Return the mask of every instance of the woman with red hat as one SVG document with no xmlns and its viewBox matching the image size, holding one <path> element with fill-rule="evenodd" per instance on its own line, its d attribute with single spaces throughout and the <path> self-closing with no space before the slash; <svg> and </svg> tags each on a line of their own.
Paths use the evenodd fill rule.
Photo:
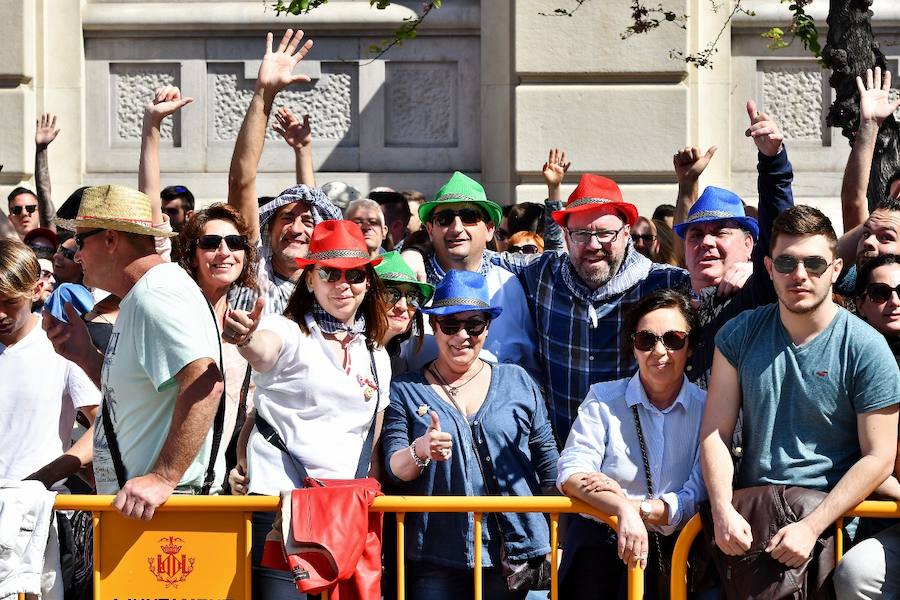
<svg viewBox="0 0 900 600">
<path fill-rule="evenodd" d="M 256 384 L 255 413 L 246 421 L 238 446 L 238 470 L 230 478 L 234 492 L 269 495 L 304 486 L 304 474 L 317 479 L 350 479 L 368 476 L 372 448 L 380 433 L 383 411 L 389 405 L 390 364 L 386 351 L 377 344 L 388 330 L 383 286 L 373 268 L 382 258 L 371 259 L 359 226 L 349 221 L 328 220 L 315 226 L 306 257 L 294 259 L 303 270 L 283 315 L 262 315 L 264 299 L 258 299 L 253 312 L 231 311 L 226 317 L 224 339 L 235 344 L 252 367 Z M 254 597 L 279 597 L 290 589 L 293 599 L 297 593 L 288 573 L 254 569 Z M 258 565 L 265 535 L 271 529 L 272 515 L 254 515 L 254 565 Z"/>
</svg>

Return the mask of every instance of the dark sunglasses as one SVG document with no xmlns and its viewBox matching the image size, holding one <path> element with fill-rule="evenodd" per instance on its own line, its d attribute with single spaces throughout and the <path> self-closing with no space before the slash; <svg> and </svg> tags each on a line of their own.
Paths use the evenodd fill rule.
<svg viewBox="0 0 900 600">
<path fill-rule="evenodd" d="M 541 253 L 538 246 L 534 244 L 524 244 L 522 245 L 512 245 L 508 247 L 508 252 L 512 253 L 535 254 Z"/>
<path fill-rule="evenodd" d="M 234 234 L 224 236 L 211 234 L 200 236 L 197 240 L 197 245 L 200 249 L 207 250 L 215 250 L 219 248 L 223 239 L 224 239 L 227 246 L 231 251 L 245 250 L 247 247 L 247 239 L 245 236 Z"/>
<path fill-rule="evenodd" d="M 471 336 L 476 337 L 482 334 L 489 325 L 490 320 L 481 318 L 471 318 L 463 321 L 453 318 L 438 318 L 436 322 L 440 330 L 446 335 L 454 335 L 463 329 Z"/>
<path fill-rule="evenodd" d="M 806 272 L 811 275 L 818 276 L 822 275 L 835 261 L 828 262 L 825 258 L 818 256 L 810 256 L 799 258 L 787 255 L 780 255 L 773 260 L 774 269 L 781 274 L 792 274 L 799 264 L 802 263 Z"/>
<path fill-rule="evenodd" d="M 74 261 L 75 253 L 76 255 L 76 250 L 74 249 L 67 248 L 61 244 L 57 247 L 56 252 L 60 254 L 65 258 L 71 261 Z"/>
<path fill-rule="evenodd" d="M 644 352 L 653 350 L 658 341 L 662 341 L 665 348 L 675 351 L 683 349 L 687 343 L 688 333 L 683 331 L 673 330 L 668 331 L 659 336 L 649 331 L 644 330 L 632 334 L 631 336 L 634 348 Z"/>
<path fill-rule="evenodd" d="M 28 244 L 29 247 L 39 259 L 51 259 L 55 253 L 54 248 L 35 244 Z"/>
<path fill-rule="evenodd" d="M 401 298 L 405 298 L 408 306 L 418 309 L 422 302 L 422 295 L 416 290 L 411 289 L 405 291 L 396 287 L 386 287 L 383 296 L 384 299 L 388 304 L 393 305 L 397 304 Z"/>
<path fill-rule="evenodd" d="M 871 283 L 866 288 L 864 292 L 867 297 L 873 302 L 881 304 L 887 302 L 893 293 L 897 293 L 900 299 L 900 285 L 892 287 L 885 283 Z"/>
<path fill-rule="evenodd" d="M 18 216 L 22 214 L 23 210 L 27 211 L 28 214 L 33 214 L 37 209 L 38 205 L 30 205 L 10 207 L 9 210 L 10 214 Z"/>
<path fill-rule="evenodd" d="M 638 234 L 634 233 L 630 235 L 634 242 L 641 241 L 645 244 L 649 244 L 656 239 L 656 236 L 652 234 Z"/>
<path fill-rule="evenodd" d="M 344 270 L 327 267 L 321 267 L 314 269 L 320 280 L 324 282 L 335 283 L 341 280 L 342 275 L 345 277 L 348 284 L 358 284 L 366 281 L 367 273 L 365 270 L 357 269 L 352 269 Z"/>
<path fill-rule="evenodd" d="M 472 208 L 465 208 L 457 210 L 443 210 L 432 214 L 432 221 L 443 227 L 447 227 L 451 225 L 458 216 L 464 225 L 473 225 L 485 219 L 484 216 L 480 210 Z"/>
<path fill-rule="evenodd" d="M 78 250 L 83 249 L 85 240 L 91 236 L 102 232 L 107 230 L 104 229 L 96 229 L 86 232 L 74 234 L 75 243 Z"/>
</svg>

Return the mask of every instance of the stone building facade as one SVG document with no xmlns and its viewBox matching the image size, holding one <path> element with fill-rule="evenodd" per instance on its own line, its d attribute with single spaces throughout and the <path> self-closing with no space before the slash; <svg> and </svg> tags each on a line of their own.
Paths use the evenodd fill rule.
<svg viewBox="0 0 900 600">
<path fill-rule="evenodd" d="M 839 131 L 825 126 L 824 114 L 830 101 L 827 73 L 796 44 L 775 54 L 758 34 L 786 21 L 786 7 L 775 0 L 743 0 L 755 16 L 739 15 L 723 29 L 728 3 L 705 0 L 664 0 L 663 5 L 689 15 L 686 29 L 666 25 L 649 34 L 619 39 L 628 23 L 628 0 L 590 0 L 571 18 L 542 15 L 572 0 L 449 0 L 423 24 L 418 38 L 373 61 L 367 51 L 416 10 L 417 2 L 401 2 L 379 12 L 365 0 L 335 0 L 303 17 L 276 17 L 269 0 L 0 0 L 0 153 L 0 193 L 20 184 L 33 185 L 33 125 L 40 112 L 58 113 L 62 132 L 49 151 L 55 202 L 60 203 L 77 185 L 115 182 L 135 186 L 142 107 L 156 86 L 173 82 L 195 100 L 163 129 L 162 183 L 188 185 L 203 202 L 225 199 L 230 155 L 263 52 L 265 32 L 300 26 L 316 44 L 300 67 L 313 81 L 284 91 L 277 102 L 312 117 L 318 183 L 342 179 L 365 191 L 380 184 L 432 194 L 452 169 L 462 170 L 483 181 L 490 197 L 504 203 L 544 198 L 540 168 L 551 145 L 564 148 L 572 159 L 571 186 L 582 171 L 606 174 L 621 182 L 624 194 L 648 214 L 656 204 L 674 201 L 673 151 L 684 145 L 719 146 L 703 183 L 731 187 L 753 204 L 756 195 L 754 146 L 742 136 L 747 124 L 744 102 L 751 97 L 781 122 L 796 170 L 795 193 L 799 201 L 815 204 L 839 219 L 838 194 L 849 147 Z M 259 193 L 276 193 L 293 182 L 293 154 L 272 131 L 261 161 Z M 873 24 L 895 74 L 900 60 L 900 2 L 875 0 Z M 670 57 L 671 52 L 695 53 L 719 36 L 713 69 L 696 69 Z M 824 44 L 825 0 L 812 4 Z"/>
</svg>

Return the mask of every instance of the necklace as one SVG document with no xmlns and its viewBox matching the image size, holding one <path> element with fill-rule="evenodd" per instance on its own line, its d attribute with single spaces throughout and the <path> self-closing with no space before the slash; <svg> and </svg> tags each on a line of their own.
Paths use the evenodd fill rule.
<svg viewBox="0 0 900 600">
<path fill-rule="evenodd" d="M 481 366 L 474 375 L 464 382 L 456 386 L 450 385 L 442 375 L 438 371 L 433 361 L 429 366 L 429 370 L 436 379 L 441 387 L 454 404 L 456 406 L 457 395 L 460 389 L 475 379 L 482 371 L 486 363 L 482 359 Z"/>
</svg>

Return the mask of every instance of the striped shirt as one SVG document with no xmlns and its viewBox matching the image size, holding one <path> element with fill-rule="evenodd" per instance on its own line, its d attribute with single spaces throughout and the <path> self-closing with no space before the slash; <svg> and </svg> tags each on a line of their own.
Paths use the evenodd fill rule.
<svg viewBox="0 0 900 600">
<path fill-rule="evenodd" d="M 557 484 L 559 488 L 572 476 L 578 473 L 600 472 L 616 481 L 629 499 L 643 499 L 649 494 L 632 406 L 637 406 L 648 457 L 655 496 L 668 506 L 669 524 L 648 527 L 669 536 L 696 513 L 698 503 L 707 497 L 699 461 L 699 438 L 706 393 L 684 379 L 680 392 L 671 406 L 661 412 L 649 401 L 637 374 L 630 378 L 593 385 L 579 412 L 558 463 Z"/>
<path fill-rule="evenodd" d="M 623 265 L 611 280 L 596 290 L 589 289 L 576 274 L 567 254 L 549 251 L 539 256 L 507 253 L 492 255 L 492 261 L 516 274 L 523 285 L 538 334 L 540 360 L 546 377 L 544 387 L 548 393 L 551 420 L 558 441 L 565 441 L 579 408 L 592 383 L 615 380 L 630 376 L 637 370 L 634 357 L 620 353 L 622 324 L 628 309 L 647 294 L 662 288 L 690 288 L 689 274 L 680 268 L 652 263 L 633 249 L 629 240 Z"/>
</svg>

